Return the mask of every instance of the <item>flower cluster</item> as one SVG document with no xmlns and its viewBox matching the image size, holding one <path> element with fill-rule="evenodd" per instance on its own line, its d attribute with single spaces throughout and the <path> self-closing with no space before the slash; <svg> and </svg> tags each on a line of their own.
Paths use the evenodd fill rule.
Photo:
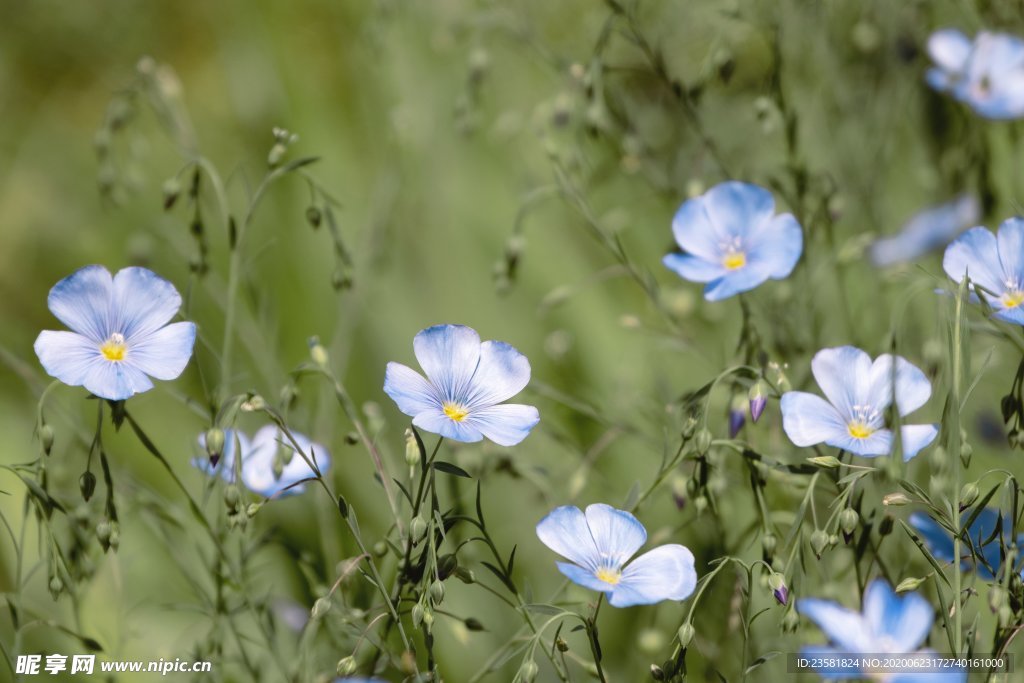
<svg viewBox="0 0 1024 683">
<path fill-rule="evenodd" d="M 935 64 L 926 74 L 927 82 L 936 90 L 949 92 L 984 117 L 994 119 L 1015 119 L 1024 116 L 1024 40 L 1014 35 L 984 31 L 978 34 L 973 41 L 957 30 L 945 29 L 932 34 L 928 42 L 928 52 Z"/>
</svg>

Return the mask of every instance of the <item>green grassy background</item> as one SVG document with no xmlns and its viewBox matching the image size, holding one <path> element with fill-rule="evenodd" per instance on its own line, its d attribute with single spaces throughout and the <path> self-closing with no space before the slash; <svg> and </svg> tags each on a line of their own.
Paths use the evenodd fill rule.
<svg viewBox="0 0 1024 683">
<path fill-rule="evenodd" d="M 984 195 L 989 226 L 1020 210 L 1020 125 L 987 123 L 924 86 L 924 40 L 937 27 L 1024 29 L 1016 2 L 643 2 L 637 23 L 672 78 L 694 86 L 700 127 L 616 25 L 599 59 L 593 56 L 610 9 L 596 2 L 375 2 L 72 3 L 42 0 L 6 4 L 0 37 L 0 340 L 0 463 L 22 463 L 37 457 L 32 428 L 36 401 L 46 381 L 31 348 L 39 329 L 60 328 L 45 306 L 48 287 L 83 264 L 148 265 L 189 294 L 188 317 L 200 325 L 198 356 L 181 379 L 134 399 L 129 405 L 193 491 L 204 494 L 202 477 L 187 465 L 206 422 L 183 399 L 201 402 L 218 377 L 227 257 L 225 230 L 206 206 L 211 272 L 197 280 L 187 269 L 195 250 L 185 209 L 161 210 L 161 186 L 186 160 L 146 107 L 112 142 L 116 164 L 98 164 L 94 141 L 114 96 L 131 82 L 142 55 L 174 68 L 199 150 L 221 170 L 236 215 L 265 170 L 273 125 L 300 135 L 290 154 L 321 157 L 309 170 L 340 201 L 339 224 L 354 258 L 352 290 L 335 292 L 329 238 L 304 222 L 309 191 L 299 179 L 284 179 L 264 198 L 248 235 L 234 391 L 253 390 L 275 400 L 290 370 L 307 358 L 307 338 L 319 334 L 357 404 L 378 403 L 385 424 L 376 435 L 394 473 L 402 472 L 404 418 L 381 391 L 387 361 L 413 363 L 411 336 L 427 325 L 454 321 L 515 345 L 531 359 L 534 381 L 523 397 L 540 408 L 543 422 L 520 447 L 466 446 L 444 456 L 483 476 L 486 512 L 505 551 L 518 544 L 517 572 L 539 600 L 560 584 L 553 555 L 536 540 L 532 527 L 553 505 L 623 502 L 634 482 L 649 484 L 680 423 L 666 405 L 710 380 L 734 360 L 741 310 L 735 300 L 710 305 L 659 263 L 672 246 L 670 216 L 688 193 L 729 176 L 779 188 L 780 206 L 792 192 L 793 169 L 807 169 L 805 255 L 790 281 L 767 284 L 747 297 L 774 361 L 787 362 L 793 386 L 813 390 L 808 358 L 821 346 L 853 343 L 876 355 L 892 347 L 934 372 L 936 392 L 917 421 L 938 420 L 945 391 L 943 299 L 930 293 L 943 280 L 937 255 L 889 272 L 875 271 L 859 252 L 872 236 L 894 232 L 913 211 L 967 189 Z M 107 432 L 123 525 L 120 552 L 105 555 L 91 542 L 95 579 L 79 587 L 81 631 L 97 638 L 114 659 L 186 658 L 212 624 L 195 606 L 191 581 L 205 582 L 200 543 L 155 522 L 161 512 L 189 524 L 181 495 L 130 434 Z M 339 561 L 358 552 L 327 501 L 313 491 L 262 510 L 247 533 L 277 532 L 254 566 L 256 585 L 308 607 Z M 715 470 L 719 516 L 677 510 L 665 487 L 641 511 L 653 540 L 683 542 L 695 551 L 700 575 L 722 553 L 758 557 L 746 469 L 722 454 Z M 306 380 L 291 422 L 333 449 L 333 483 L 357 510 L 367 538 L 380 538 L 389 520 L 366 453 L 343 440 L 351 428 L 323 385 Z M 1008 389 L 1018 351 L 982 326 L 972 342 L 975 370 L 990 359 L 967 413 L 976 474 L 993 467 L 1022 471 L 998 431 L 998 397 Z M 438 619 L 437 647 L 447 681 L 465 681 L 520 623 L 516 615 L 474 587 L 452 584 L 446 604 L 454 614 L 478 617 L 489 630 L 472 634 L 449 619 Z M 614 680 L 643 680 L 649 664 L 666 659 L 684 610 L 674 604 L 601 613 L 608 671 Z M 48 411 L 58 442 L 46 464 L 53 492 L 91 528 L 102 513 L 101 500 L 84 505 L 76 491 L 96 410 L 80 389 L 62 388 Z M 738 677 L 733 584 L 722 578 L 698 612 L 692 678 Z M 550 190 L 555 164 L 569 169 L 602 229 L 618 234 L 632 262 L 656 284 L 660 311 L 591 235 L 582 214 Z M 818 565 L 812 559 L 798 592 L 849 599 L 850 551 L 837 547 Z M 755 604 L 771 609 L 755 623 L 757 654 L 821 638 L 811 626 L 785 637 L 766 589 Z M 747 437 L 765 455 L 793 464 L 808 456 L 785 441 L 776 402 Z M 69 599 L 50 600 L 44 569 L 32 575 L 21 597 L 39 617 L 73 624 Z M 310 649 L 311 670 L 328 674 L 353 645 L 320 635 Z M 493 274 L 519 222 L 523 249 L 514 283 L 497 287 Z M 884 550 L 898 576 L 923 575 L 927 566 L 903 538 Z M 781 521 L 796 507 L 804 482 L 779 475 L 768 486 Z M 0 472 L 0 509 L 17 530 L 23 514 L 21 485 Z M 25 636 L 33 651 L 72 652 L 73 641 L 42 625 Z M 777 76 L 796 121 L 795 146 L 789 148 L 773 82 Z M 0 589 L 12 591 L 15 560 L 6 538 L 0 544 Z M 712 399 L 711 427 L 723 435 L 728 393 Z M 911 479 L 929 486 L 927 451 L 909 465 Z M 604 65 L 598 82 L 581 83 L 572 66 Z M 236 662 L 214 662 L 220 676 L 247 680 Z M 868 492 L 872 508 L 896 485 L 883 479 Z M 38 536 L 30 523 L 25 569 L 38 558 Z M 757 674 L 774 681 L 785 669 L 779 658 Z M 281 653 L 297 652 L 293 636 L 281 633 Z M 0 616 L 0 638 L 11 643 L 10 621 Z M 995 419 L 995 436 L 982 438 L 981 424 Z M 492 680 L 509 680 L 515 660 Z M 582 638 L 572 650 L 588 656 Z"/>
</svg>

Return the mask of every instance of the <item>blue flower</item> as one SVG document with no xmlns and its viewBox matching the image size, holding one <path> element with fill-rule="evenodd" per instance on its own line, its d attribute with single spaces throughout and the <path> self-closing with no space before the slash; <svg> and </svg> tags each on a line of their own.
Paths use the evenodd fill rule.
<svg viewBox="0 0 1024 683">
<path fill-rule="evenodd" d="M 71 386 L 83 386 L 97 397 L 113 400 L 122 400 L 153 388 L 151 378 L 170 380 L 180 376 L 191 356 L 196 332 L 194 322 L 180 322 L 167 324 L 180 308 L 182 299 L 172 284 L 144 268 L 134 267 L 122 269 L 113 278 L 107 269 L 96 264 L 82 268 L 59 282 L 50 291 L 47 302 L 52 313 L 73 331 L 42 331 L 33 345 L 41 363 L 48 374 Z"/>
<path fill-rule="evenodd" d="M 481 342 L 479 335 L 471 328 L 458 325 L 438 325 L 423 330 L 416 335 L 413 342 L 416 357 L 428 379 L 405 365 L 393 362 L 387 364 L 384 390 L 403 413 L 412 417 L 414 426 L 453 440 L 463 442 L 477 442 L 485 437 L 502 446 L 512 446 L 522 441 L 539 421 L 539 413 L 534 406 L 502 403 L 520 392 L 529 382 L 531 371 L 528 359 L 510 345 L 496 341 Z"/>
<path fill-rule="evenodd" d="M 931 392 L 931 385 L 921 370 L 901 357 L 894 357 L 887 354 L 881 355 L 873 363 L 865 351 L 849 346 L 819 350 L 812 360 L 812 373 L 829 401 L 809 393 L 793 391 L 785 393 L 781 400 L 784 430 L 794 444 L 803 447 L 824 443 L 860 456 L 873 457 L 891 453 L 893 446 L 893 433 L 885 425 L 884 416 L 895 395 L 896 408 L 902 418 L 926 404 Z M 901 426 L 901 441 L 904 460 L 908 460 L 933 441 L 938 432 L 936 424 Z"/>
<path fill-rule="evenodd" d="M 869 248 L 869 255 L 874 265 L 881 267 L 912 261 L 932 250 L 945 245 L 965 229 L 977 224 L 980 217 L 980 208 L 978 200 L 972 195 L 964 194 L 947 203 L 926 209 L 916 214 L 907 221 L 898 234 L 875 241 Z"/>
<path fill-rule="evenodd" d="M 731 181 L 713 187 L 703 195 L 684 202 L 673 219 L 672 228 L 677 243 L 687 253 L 666 255 L 662 263 L 685 279 L 696 282 L 707 283 L 704 294 L 707 301 L 717 301 L 754 288 L 769 279 L 782 279 L 790 274 L 800 257 L 803 239 L 801 226 L 791 214 L 775 215 L 775 202 L 769 191 L 756 185 Z"/>
<path fill-rule="evenodd" d="M 211 465 L 209 459 L 205 457 L 192 459 L 192 464 L 208 474 L 220 476 L 229 483 L 235 480 L 235 453 L 241 451 L 241 482 L 251 491 L 267 498 L 288 496 L 303 493 L 307 483 L 294 484 L 316 476 L 305 459 L 295 451 L 291 441 L 273 424 L 259 429 L 251 441 L 242 431 L 224 429 L 225 443 L 222 454 L 216 466 Z M 329 451 L 302 434 L 292 431 L 292 435 L 304 454 L 315 461 L 321 473 L 327 473 L 331 463 Z M 205 434 L 199 437 L 199 444 L 205 449 Z"/>
<path fill-rule="evenodd" d="M 1001 534 L 996 533 L 1001 517 L 999 509 L 987 508 L 980 512 L 968 530 L 973 548 L 979 559 L 975 564 L 977 573 L 983 580 L 993 580 L 1003 564 L 1001 545 L 1011 545 L 1010 535 L 1012 526 L 1010 518 L 1002 518 Z M 920 512 L 913 512 L 909 518 L 909 523 L 921 534 L 922 539 L 934 558 L 941 562 L 952 562 L 954 558 L 954 546 L 951 532 L 928 515 Z M 972 549 L 964 543 L 961 545 L 962 567 L 965 571 L 971 567 Z M 967 511 L 961 516 L 961 523 L 965 525 L 971 512 Z M 1017 536 L 1017 545 L 1024 544 L 1024 533 Z"/>
<path fill-rule="evenodd" d="M 959 283 L 965 274 L 969 276 L 970 280 L 988 291 L 986 301 L 995 310 L 993 317 L 1007 322 L 1024 325 L 1024 310 L 1021 305 L 1024 301 L 1024 219 L 1018 217 L 1005 220 L 999 227 L 997 236 L 984 227 L 977 227 L 967 231 L 947 247 L 943 261 L 943 267 L 948 276 Z"/>
<path fill-rule="evenodd" d="M 537 535 L 544 544 L 572 563 L 556 563 L 560 571 L 574 582 L 587 588 L 608 594 L 609 605 L 619 607 L 656 603 L 665 600 L 683 600 L 693 592 L 697 580 L 692 552 L 682 545 L 670 544 L 657 547 L 626 564 L 647 539 L 645 527 L 631 514 L 604 504 L 595 504 L 587 507 L 585 513 L 573 505 L 556 508 L 537 524 Z"/>
<path fill-rule="evenodd" d="M 1024 116 L 1024 39 L 1008 34 L 980 32 L 972 43 L 961 31 L 945 29 L 932 34 L 928 42 L 928 52 L 937 66 L 926 73 L 926 81 L 938 91 L 946 91 L 975 110 L 981 116 L 993 119 L 1013 119 Z"/>
<path fill-rule="evenodd" d="M 868 587 L 863 598 L 863 612 L 857 612 L 846 608 L 835 602 L 816 598 L 806 598 L 797 601 L 797 611 L 812 620 L 829 637 L 830 645 L 805 646 L 801 651 L 802 656 L 813 658 L 840 658 L 844 656 L 897 654 L 903 657 L 927 657 L 934 654 L 931 650 L 918 650 L 932 629 L 934 618 L 933 608 L 927 600 L 917 593 L 909 593 L 902 597 L 895 594 L 887 582 L 877 578 Z M 871 677 L 889 682 L 946 683 L 966 682 L 966 673 L 959 670 L 943 670 L 939 673 L 893 673 L 883 677 L 853 665 L 844 668 L 834 667 L 818 669 L 825 678 L 856 678 L 875 674 Z"/>
</svg>

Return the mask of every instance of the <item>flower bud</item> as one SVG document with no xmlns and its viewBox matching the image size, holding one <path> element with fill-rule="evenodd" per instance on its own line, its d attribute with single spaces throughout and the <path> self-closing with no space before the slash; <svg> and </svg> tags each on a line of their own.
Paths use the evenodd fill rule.
<svg viewBox="0 0 1024 683">
<path fill-rule="evenodd" d="M 829 536 L 825 531 L 818 529 L 811 534 L 810 542 L 812 549 L 816 557 L 820 559 L 823 552 L 829 543 Z"/>
<path fill-rule="evenodd" d="M 966 441 L 962 441 L 960 449 L 960 458 L 965 468 L 969 467 L 971 458 L 973 453 L 973 447 Z"/>
<path fill-rule="evenodd" d="M 310 356 L 314 364 L 322 368 L 328 366 L 329 358 L 327 350 L 323 347 L 318 338 L 314 336 L 309 341 Z"/>
<path fill-rule="evenodd" d="M 882 502 L 884 506 L 903 506 L 913 501 L 903 492 L 894 492 L 883 497 Z"/>
<path fill-rule="evenodd" d="M 460 566 L 455 569 L 455 576 L 462 582 L 466 584 L 473 584 L 475 581 L 475 575 L 472 570 Z"/>
<path fill-rule="evenodd" d="M 856 511 L 851 508 L 845 508 L 840 515 L 839 521 L 840 527 L 843 533 L 845 543 L 849 544 L 858 525 L 859 517 Z"/>
<path fill-rule="evenodd" d="M 1004 628 L 1009 624 L 1010 624 L 1013 618 L 1013 611 L 1009 605 L 1005 604 L 998 609 L 998 618 L 1000 626 Z"/>
<path fill-rule="evenodd" d="M 681 435 L 684 440 L 689 440 L 693 438 L 698 424 L 697 419 L 692 415 L 688 415 L 681 430 Z"/>
<path fill-rule="evenodd" d="M 311 611 L 311 615 L 313 619 L 318 619 L 324 616 L 331 608 L 331 602 L 329 597 L 323 597 L 316 601 Z"/>
<path fill-rule="evenodd" d="M 780 572 L 774 572 L 768 576 L 768 583 L 773 592 L 774 597 L 781 605 L 786 606 L 788 603 L 788 587 L 785 582 L 785 578 Z"/>
<path fill-rule="evenodd" d="M 350 655 L 340 660 L 337 664 L 336 671 L 339 676 L 348 676 L 354 673 L 358 667 L 354 657 Z"/>
<path fill-rule="evenodd" d="M 523 683 L 532 683 L 536 678 L 538 671 L 538 666 L 531 658 L 530 660 L 524 661 L 519 670 L 516 678 Z"/>
<path fill-rule="evenodd" d="M 424 627 L 428 633 L 431 631 L 434 620 L 434 615 L 432 610 L 424 608 L 422 616 L 422 622 Z"/>
<path fill-rule="evenodd" d="M 265 409 L 266 403 L 262 396 L 255 394 L 250 397 L 240 405 L 240 409 L 244 412 L 257 412 Z"/>
<path fill-rule="evenodd" d="M 287 147 L 279 142 L 273 145 L 268 155 L 268 165 L 271 167 L 275 167 L 279 165 L 287 151 Z"/>
<path fill-rule="evenodd" d="M 738 393 L 731 401 L 729 413 L 729 435 L 731 439 L 735 439 L 744 425 L 746 417 L 746 402 Z"/>
<path fill-rule="evenodd" d="M 450 553 L 439 557 L 437 561 L 437 574 L 439 579 L 444 581 L 456 571 L 458 567 L 458 560 L 456 554 Z"/>
<path fill-rule="evenodd" d="M 555 643 L 556 647 L 560 652 L 565 653 L 570 649 L 568 643 L 563 639 L 560 636 L 556 638 Z"/>
<path fill-rule="evenodd" d="M 250 518 L 254 517 L 258 512 L 262 506 L 262 503 L 252 503 L 247 506 L 246 511 L 246 517 Z"/>
<path fill-rule="evenodd" d="M 64 582 L 56 575 L 50 579 L 49 586 L 49 590 L 54 600 L 56 600 L 64 588 Z"/>
<path fill-rule="evenodd" d="M 770 563 L 774 555 L 777 544 L 777 539 L 775 535 L 771 533 L 766 533 L 762 538 L 762 554 L 765 561 Z"/>
<path fill-rule="evenodd" d="M 713 437 L 709 430 L 702 428 L 696 433 L 695 440 L 695 448 L 698 455 L 702 456 L 706 455 L 711 445 Z"/>
<path fill-rule="evenodd" d="M 425 536 L 427 528 L 427 522 L 420 516 L 418 515 L 413 518 L 410 524 L 410 535 L 414 543 L 417 543 Z"/>
<path fill-rule="evenodd" d="M 417 440 L 413 431 L 410 427 L 405 430 L 406 443 L 405 441 L 405 459 L 407 464 L 410 468 L 414 468 L 421 464 L 421 456 Z"/>
<path fill-rule="evenodd" d="M 172 177 L 167 179 L 162 185 L 163 203 L 164 210 L 170 210 L 174 205 L 181 191 L 181 184 L 177 178 Z"/>
<path fill-rule="evenodd" d="M 706 497 L 701 495 L 694 498 L 694 506 L 696 511 L 698 515 L 702 514 L 706 509 L 708 505 L 708 501 Z"/>
<path fill-rule="evenodd" d="M 817 457 L 812 457 L 807 459 L 808 462 L 823 468 L 836 468 L 840 467 L 842 463 L 835 456 L 819 456 Z"/>
<path fill-rule="evenodd" d="M 105 548 L 109 545 L 109 541 L 112 531 L 112 527 L 109 521 L 103 520 L 96 525 L 96 535 L 98 540 Z"/>
<path fill-rule="evenodd" d="M 925 582 L 926 578 L 920 578 L 910 577 L 900 581 L 895 590 L 896 593 L 901 593 L 916 590 L 919 586 Z"/>
<path fill-rule="evenodd" d="M 879 525 L 879 533 L 881 536 L 885 536 L 889 535 L 892 531 L 894 526 L 894 520 L 892 516 L 887 514 L 882 519 Z"/>
<path fill-rule="evenodd" d="M 84 500 L 88 502 L 91 498 L 96 488 L 97 480 L 95 476 L 90 471 L 86 471 L 81 476 L 79 480 L 80 490 Z"/>
<path fill-rule="evenodd" d="M 118 527 L 116 523 L 111 524 L 111 529 L 108 541 L 109 547 L 116 552 L 119 547 L 119 542 L 120 536 Z"/>
<path fill-rule="evenodd" d="M 307 221 L 313 229 L 317 229 L 320 226 L 322 218 L 322 214 L 319 208 L 311 205 L 306 210 L 305 216 Z"/>
<path fill-rule="evenodd" d="M 677 631 L 677 635 L 681 648 L 686 649 L 695 634 L 695 630 L 692 624 L 688 621 L 681 626 Z"/>
<path fill-rule="evenodd" d="M 52 449 L 55 437 L 55 430 L 50 424 L 43 424 L 39 430 L 39 436 L 41 444 L 46 455 L 49 455 Z"/>
<path fill-rule="evenodd" d="M 793 633 L 799 628 L 799 617 L 795 610 L 790 608 L 782 619 L 782 628 L 783 632 Z"/>
<path fill-rule="evenodd" d="M 979 489 L 976 482 L 969 482 L 964 484 L 960 491 L 960 498 L 959 511 L 962 512 L 976 502 L 979 496 Z"/>
<path fill-rule="evenodd" d="M 414 628 L 419 628 L 423 620 L 424 614 L 424 607 L 419 603 L 418 603 L 412 607 L 411 614 L 411 620 Z"/>
<path fill-rule="evenodd" d="M 230 510 L 234 510 L 238 507 L 241 497 L 239 490 L 233 483 L 225 488 L 224 495 L 224 500 L 226 507 Z"/>
<path fill-rule="evenodd" d="M 436 580 L 430 585 L 429 590 L 430 596 L 433 604 L 440 604 L 443 600 L 445 596 L 445 587 L 442 581 Z"/>
<path fill-rule="evenodd" d="M 206 451 L 210 459 L 211 465 L 215 467 L 223 451 L 225 443 L 225 433 L 220 429 L 215 427 L 206 431 L 204 438 Z"/>
<path fill-rule="evenodd" d="M 671 490 L 673 500 L 676 506 L 677 510 L 681 510 L 685 507 L 687 499 L 687 480 L 681 476 L 677 476 L 672 479 Z"/>
<path fill-rule="evenodd" d="M 665 681 L 665 674 L 663 669 L 656 664 L 650 664 L 650 670 L 652 679 L 656 681 Z"/>
<path fill-rule="evenodd" d="M 767 398 L 765 390 L 765 384 L 763 380 L 759 379 L 750 389 L 748 393 L 749 409 L 752 421 L 756 423 L 759 419 L 767 405 Z"/>
</svg>

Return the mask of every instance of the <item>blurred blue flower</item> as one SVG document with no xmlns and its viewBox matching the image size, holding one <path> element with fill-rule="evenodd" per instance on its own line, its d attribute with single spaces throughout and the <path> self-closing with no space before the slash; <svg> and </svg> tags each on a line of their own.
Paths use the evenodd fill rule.
<svg viewBox="0 0 1024 683">
<path fill-rule="evenodd" d="M 316 475 L 303 457 L 295 452 L 293 444 L 275 425 L 267 425 L 258 430 L 252 440 L 239 430 L 224 429 L 225 443 L 221 457 L 214 467 L 206 457 L 192 459 L 192 464 L 208 474 L 220 476 L 229 483 L 235 480 L 235 458 L 237 452 L 241 452 L 241 482 L 251 491 L 267 498 L 288 496 L 303 493 L 307 483 L 295 484 Z M 314 458 L 321 473 L 327 473 L 331 464 L 330 452 L 323 446 L 313 442 L 302 434 L 292 431 L 291 435 L 308 458 Z M 205 449 L 205 435 L 200 435 L 199 444 Z"/>
<path fill-rule="evenodd" d="M 193 322 L 168 323 L 181 307 L 181 298 L 173 285 L 147 269 L 136 267 L 123 268 L 113 278 L 107 268 L 90 264 L 60 281 L 49 291 L 48 306 L 52 313 L 73 331 L 42 331 L 36 340 L 34 349 L 47 373 L 70 386 L 83 386 L 96 396 L 111 400 L 123 400 L 154 387 L 150 377 L 162 380 L 172 380 L 182 373 L 192 353 L 196 330 Z"/>
<path fill-rule="evenodd" d="M 912 261 L 935 249 L 945 245 L 965 229 L 977 224 L 980 217 L 980 208 L 978 200 L 972 195 L 964 194 L 949 202 L 923 210 L 910 218 L 896 235 L 877 240 L 869 248 L 869 255 L 873 265 L 881 267 Z"/>
<path fill-rule="evenodd" d="M 512 446 L 522 441 L 539 421 L 539 413 L 534 406 L 502 403 L 519 393 L 529 382 L 531 371 L 528 359 L 510 345 L 496 341 L 481 342 L 479 335 L 471 328 L 458 325 L 438 325 L 423 330 L 415 336 L 413 344 L 416 357 L 428 379 L 403 364 L 391 362 L 387 365 L 384 390 L 405 414 L 413 417 L 413 424 L 422 429 L 459 442 L 476 442 L 485 437 L 502 446 Z"/>
<path fill-rule="evenodd" d="M 812 360 L 812 372 L 828 401 L 809 393 L 794 391 L 785 393 L 781 400 L 784 430 L 794 444 L 803 447 L 824 443 L 860 456 L 871 457 L 890 454 L 893 446 L 893 432 L 886 428 L 884 416 L 895 395 L 896 408 L 902 418 L 926 404 L 931 392 L 931 385 L 921 370 L 901 357 L 894 357 L 888 354 L 881 355 L 873 363 L 866 352 L 850 346 L 819 350 Z M 908 460 L 933 441 L 939 431 L 936 424 L 901 426 L 901 441 L 904 460 Z"/>
<path fill-rule="evenodd" d="M 1006 220 L 1000 225 L 997 236 L 984 227 L 977 227 L 967 231 L 946 248 L 942 266 L 950 278 L 959 283 L 966 273 L 972 282 L 989 291 L 985 301 L 995 310 L 993 317 L 1008 322 L 1024 326 L 1024 310 L 1021 305 L 1024 301 L 1024 219 L 1017 217 Z"/>
<path fill-rule="evenodd" d="M 665 600 L 683 600 L 693 592 L 697 580 L 692 552 L 682 545 L 670 544 L 658 546 L 626 564 L 647 539 L 645 527 L 631 514 L 604 504 L 594 504 L 587 507 L 585 513 L 575 506 L 563 506 L 555 509 L 537 524 L 537 535 L 544 544 L 572 563 L 557 562 L 558 569 L 572 581 L 587 588 L 608 594 L 609 605 L 619 607 L 656 603 Z"/>
<path fill-rule="evenodd" d="M 896 595 L 885 580 L 877 579 L 868 586 L 863 599 L 863 612 L 852 611 L 835 602 L 816 598 L 805 598 L 797 601 L 797 611 L 814 622 L 827 635 L 830 644 L 806 646 L 801 650 L 801 655 L 808 657 L 840 658 L 851 655 L 872 654 L 897 654 L 910 658 L 916 655 L 923 658 L 935 654 L 929 650 L 918 651 L 932 629 L 934 618 L 933 608 L 927 600 L 917 593 L 909 593 L 902 597 Z M 871 676 L 873 680 L 882 680 L 891 683 L 905 682 L 926 683 L 954 683 L 967 681 L 964 671 L 945 669 L 937 673 L 892 673 L 887 675 L 869 671 L 852 664 L 842 668 L 838 667 L 818 669 L 825 678 L 844 679 Z"/>
<path fill-rule="evenodd" d="M 981 561 L 974 562 L 977 573 L 983 580 L 992 580 L 999 571 L 1003 563 L 1001 544 L 1010 545 L 1012 541 L 1010 537 L 1012 526 L 1010 518 L 1002 518 L 1002 525 L 999 535 L 996 528 L 1000 523 L 1001 515 L 999 509 L 987 508 L 980 512 L 967 531 L 974 549 Z M 934 558 L 941 562 L 952 562 L 954 558 L 954 547 L 952 533 L 927 514 L 920 512 L 913 512 L 909 518 L 909 522 L 921 535 L 922 539 Z M 962 558 L 962 568 L 966 570 L 971 568 L 972 551 L 964 542 L 961 546 Z M 961 516 L 961 523 L 966 524 L 971 513 L 967 511 Z M 1017 537 L 1017 545 L 1024 544 L 1024 532 Z"/>
<path fill-rule="evenodd" d="M 1024 39 L 1009 34 L 980 32 L 972 43 L 963 33 L 953 29 L 943 29 L 932 34 L 928 42 L 928 52 L 937 66 L 927 71 L 926 80 L 936 90 L 950 92 L 954 97 L 970 106 L 981 116 L 993 119 L 1013 119 L 1024 116 Z"/>
<path fill-rule="evenodd" d="M 703 294 L 708 301 L 717 301 L 754 288 L 769 279 L 781 279 L 787 277 L 796 265 L 802 251 L 803 234 L 799 224 L 791 213 L 775 215 L 775 203 L 770 191 L 756 185 L 731 180 L 715 186 L 702 195 L 684 202 L 673 219 L 672 228 L 677 243 L 686 252 L 667 254 L 663 260 L 664 264 L 683 278 L 695 282 L 708 283 Z"/>
</svg>

